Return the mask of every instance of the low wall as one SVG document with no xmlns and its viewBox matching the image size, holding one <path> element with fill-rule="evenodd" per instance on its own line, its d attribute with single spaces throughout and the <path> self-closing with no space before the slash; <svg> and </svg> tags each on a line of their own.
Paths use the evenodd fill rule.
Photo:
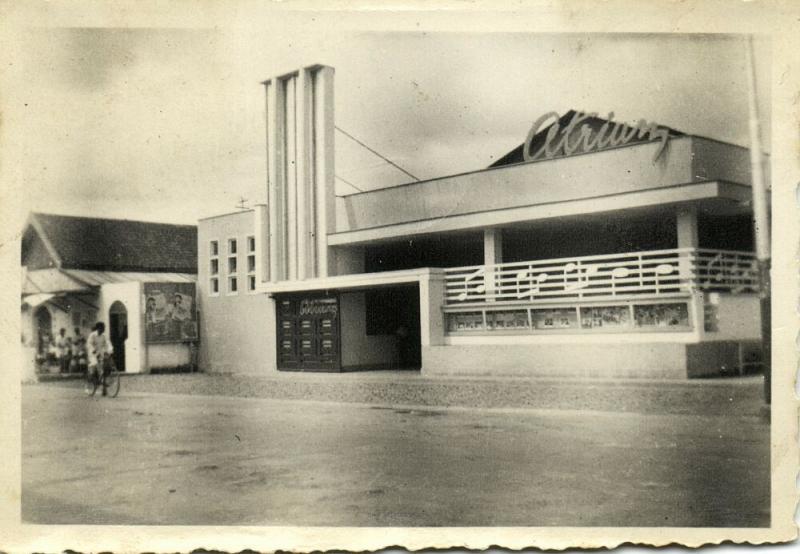
<svg viewBox="0 0 800 554">
<path fill-rule="evenodd" d="M 147 364 L 148 370 L 169 369 L 187 366 L 191 363 L 191 345 L 187 343 L 169 343 L 167 344 L 150 344 L 146 345 L 147 353 Z"/>
<path fill-rule="evenodd" d="M 513 345 L 467 345 L 422 347 L 423 374 L 432 375 L 448 374 L 471 375 L 501 375 L 524 376 L 624 377 L 682 379 L 686 377 L 686 345 L 681 343 L 597 344 L 565 344 Z"/>
<path fill-rule="evenodd" d="M 710 341 L 693 344 L 679 343 L 585 344 L 488 345 L 422 346 L 423 365 L 422 373 L 426 375 L 466 375 L 635 378 L 681 379 L 729 374 L 740 369 L 740 341 Z"/>
</svg>

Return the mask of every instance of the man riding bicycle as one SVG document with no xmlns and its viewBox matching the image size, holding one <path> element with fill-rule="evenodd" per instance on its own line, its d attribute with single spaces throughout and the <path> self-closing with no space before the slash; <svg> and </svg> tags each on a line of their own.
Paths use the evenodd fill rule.
<svg viewBox="0 0 800 554">
<path fill-rule="evenodd" d="M 110 342 L 104 334 L 105 326 L 103 322 L 97 322 L 94 329 L 87 339 L 88 371 L 88 379 L 89 383 L 96 384 L 103 382 L 103 396 L 107 395 L 105 384 L 102 373 L 106 365 L 108 358 L 113 352 L 113 348 Z"/>
</svg>

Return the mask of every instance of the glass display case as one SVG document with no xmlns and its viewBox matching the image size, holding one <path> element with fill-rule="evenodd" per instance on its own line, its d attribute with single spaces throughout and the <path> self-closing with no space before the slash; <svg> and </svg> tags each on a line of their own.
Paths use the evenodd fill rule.
<svg viewBox="0 0 800 554">
<path fill-rule="evenodd" d="M 578 321 L 576 308 L 556 308 L 554 309 L 535 309 L 531 310 L 532 320 L 536 330 L 571 329 L 578 328 Z"/>
<path fill-rule="evenodd" d="M 491 309 L 476 311 L 446 313 L 446 327 L 448 333 L 479 332 L 495 334 L 525 331 L 533 333 L 555 331 L 569 332 L 574 331 L 632 331 L 687 330 L 692 328 L 688 302 L 654 303 L 626 303 L 626 304 L 593 306 L 559 306 L 546 308 L 536 307 L 525 308 Z"/>
<path fill-rule="evenodd" d="M 487 330 L 498 330 L 496 331 L 508 330 L 529 329 L 528 310 L 514 310 L 512 311 L 486 311 L 486 326 Z"/>
<path fill-rule="evenodd" d="M 668 328 L 673 327 L 684 328 L 690 326 L 688 306 L 686 303 L 662 303 L 658 304 L 652 304 L 634 305 L 633 309 L 634 313 L 634 320 L 637 327 L 644 328 Z"/>
<path fill-rule="evenodd" d="M 463 332 L 484 330 L 483 317 L 483 313 L 479 311 L 477 312 L 465 312 L 451 313 L 447 314 L 447 328 L 449 332 Z"/>
<path fill-rule="evenodd" d="M 612 328 L 629 328 L 631 323 L 630 311 L 630 307 L 626 305 L 620 305 L 616 306 L 602 306 L 580 307 L 581 321 L 581 327 L 585 329 Z"/>
</svg>

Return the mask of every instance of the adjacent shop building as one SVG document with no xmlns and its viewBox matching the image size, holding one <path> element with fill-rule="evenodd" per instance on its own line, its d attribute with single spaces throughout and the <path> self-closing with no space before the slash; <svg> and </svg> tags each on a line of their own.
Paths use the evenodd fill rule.
<svg viewBox="0 0 800 554">
<path fill-rule="evenodd" d="M 115 363 L 120 370 L 135 373 L 191 367 L 198 338 L 196 304 L 197 226 L 33 213 L 29 217 L 22 235 L 21 263 L 22 267 L 22 344 L 29 360 L 46 357 L 50 340 L 63 328 L 70 339 L 88 336 L 96 322 L 103 322 L 114 349 Z"/>
</svg>

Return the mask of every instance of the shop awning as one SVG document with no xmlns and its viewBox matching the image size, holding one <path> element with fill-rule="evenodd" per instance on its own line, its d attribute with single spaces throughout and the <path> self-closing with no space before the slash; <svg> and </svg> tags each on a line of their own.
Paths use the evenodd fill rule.
<svg viewBox="0 0 800 554">
<path fill-rule="evenodd" d="M 22 288 L 22 294 L 56 293 L 65 292 L 89 292 L 92 288 L 84 282 L 76 279 L 55 268 L 49 269 L 23 271 Z"/>
<path fill-rule="evenodd" d="M 197 282 L 196 274 L 176 273 L 142 272 L 116 272 L 62 269 L 61 271 L 68 276 L 80 281 L 89 286 L 100 286 L 106 284 L 132 282 Z"/>
<path fill-rule="evenodd" d="M 178 273 L 140 272 L 113 272 L 82 270 L 74 270 L 53 268 L 40 270 L 23 271 L 22 293 L 31 295 L 45 293 L 90 292 L 97 287 L 106 284 L 132 282 L 196 282 L 196 275 L 192 274 Z"/>
<path fill-rule="evenodd" d="M 37 294 L 32 294 L 24 297 L 22 301 L 23 305 L 27 305 L 33 308 L 37 307 L 42 304 L 55 297 L 57 294 L 49 293 L 41 293 Z"/>
</svg>

